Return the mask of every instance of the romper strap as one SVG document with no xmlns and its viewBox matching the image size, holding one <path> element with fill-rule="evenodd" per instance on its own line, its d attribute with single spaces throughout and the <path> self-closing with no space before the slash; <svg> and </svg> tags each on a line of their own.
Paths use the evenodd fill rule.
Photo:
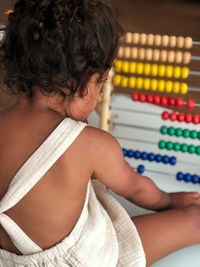
<svg viewBox="0 0 200 267">
<path fill-rule="evenodd" d="M 3 213 L 1 214 L 0 215 L 0 223 L 9 236 L 12 242 L 19 251 L 24 255 L 40 252 L 42 251 L 42 248 L 41 248 L 28 237 L 23 231 L 10 217 Z"/>
<path fill-rule="evenodd" d="M 17 173 L 10 184 L 7 192 L 0 202 L 0 223 L 4 228 L 17 248 L 23 253 L 26 254 L 25 248 L 26 246 L 29 252 L 33 253 L 43 250 L 32 241 L 17 225 L 13 220 L 6 215 L 1 213 L 6 211 L 14 206 L 32 189 L 59 158 L 68 148 L 85 127 L 86 125 L 85 123 L 79 122 L 74 121 L 68 118 L 67 118 L 62 121 L 42 144 L 32 155 L 25 163 Z M 18 232 L 18 235 L 15 234 Z"/>
</svg>

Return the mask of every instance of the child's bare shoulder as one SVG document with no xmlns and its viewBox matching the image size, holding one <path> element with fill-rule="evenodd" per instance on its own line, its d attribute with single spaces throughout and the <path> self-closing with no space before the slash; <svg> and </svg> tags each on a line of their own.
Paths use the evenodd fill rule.
<svg viewBox="0 0 200 267">
<path fill-rule="evenodd" d="M 103 150 L 120 149 L 120 153 L 121 151 L 121 149 L 119 144 L 117 140 L 109 133 L 105 131 L 94 127 L 88 126 L 85 129 L 85 137 L 86 137 L 88 142 L 94 147 L 98 147 L 98 151 Z"/>
<path fill-rule="evenodd" d="M 112 135 L 105 131 L 100 129 L 88 126 L 87 126 L 84 131 L 83 135 L 85 136 L 85 144 L 89 153 L 92 157 L 93 160 L 99 161 L 103 162 L 101 160 L 109 162 L 110 164 L 115 163 L 116 164 L 117 162 L 122 160 L 123 156 L 121 147 L 117 140 Z"/>
</svg>

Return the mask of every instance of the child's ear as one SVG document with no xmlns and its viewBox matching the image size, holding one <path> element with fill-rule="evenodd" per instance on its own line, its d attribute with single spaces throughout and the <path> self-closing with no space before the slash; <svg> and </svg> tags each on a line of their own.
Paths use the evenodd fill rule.
<svg viewBox="0 0 200 267">
<path fill-rule="evenodd" d="M 83 89 L 81 93 L 82 94 L 78 94 L 83 98 L 85 98 L 89 96 L 89 97 L 93 95 L 93 92 L 96 88 L 97 83 L 99 76 L 99 74 L 97 73 L 93 73 L 95 74 L 92 74 L 88 81 L 86 85 Z"/>
</svg>

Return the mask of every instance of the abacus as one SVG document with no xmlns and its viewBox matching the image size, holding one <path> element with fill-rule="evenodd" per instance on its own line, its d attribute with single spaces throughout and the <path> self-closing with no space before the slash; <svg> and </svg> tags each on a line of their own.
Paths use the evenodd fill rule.
<svg viewBox="0 0 200 267">
<path fill-rule="evenodd" d="M 110 130 L 113 135 L 117 138 L 122 147 L 122 152 L 124 156 L 133 167 L 141 173 L 145 171 L 159 184 L 163 183 L 164 178 L 166 187 L 173 191 L 173 185 L 185 191 L 186 183 L 190 182 L 188 186 L 194 190 L 198 190 L 196 187 L 200 182 L 198 174 L 200 171 L 198 163 L 200 154 L 200 115 L 197 110 L 200 106 L 199 102 L 185 96 L 191 92 L 200 93 L 200 88 L 187 83 L 189 77 L 195 77 L 200 80 L 200 71 L 189 68 L 189 64 L 193 61 L 200 60 L 198 55 L 193 56 L 191 52 L 192 48 L 200 43 L 194 41 L 189 37 L 131 33 L 127 33 L 121 40 L 117 57 L 114 63 L 112 77 L 110 77 L 109 92 L 114 91 L 107 119 L 104 118 L 104 130 Z M 162 173 L 162 182 L 158 179 L 159 168 Z M 138 168 L 136 160 L 145 162 L 145 166 L 140 164 Z M 103 102 L 109 104 L 108 98 L 104 97 Z M 169 178 L 169 170 L 169 166 L 172 170 Z"/>
</svg>

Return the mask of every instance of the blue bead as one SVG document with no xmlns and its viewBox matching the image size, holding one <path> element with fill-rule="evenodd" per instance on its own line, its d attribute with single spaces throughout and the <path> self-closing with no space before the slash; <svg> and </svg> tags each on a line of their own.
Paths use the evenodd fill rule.
<svg viewBox="0 0 200 267">
<path fill-rule="evenodd" d="M 155 157 L 155 161 L 158 162 L 158 163 L 162 161 L 162 156 L 160 154 L 156 154 Z"/>
<path fill-rule="evenodd" d="M 192 183 L 196 184 L 200 182 L 200 177 L 196 175 L 192 175 L 191 179 Z"/>
<path fill-rule="evenodd" d="M 185 182 L 190 182 L 191 180 L 191 174 L 187 173 L 183 175 L 185 176 L 183 178 Z"/>
<path fill-rule="evenodd" d="M 150 161 L 154 161 L 155 159 L 155 154 L 153 153 L 149 153 L 148 156 L 148 160 Z"/>
<path fill-rule="evenodd" d="M 137 171 L 139 174 L 143 174 L 145 170 L 145 169 L 144 165 L 140 165 L 137 167 Z"/>
<path fill-rule="evenodd" d="M 162 161 L 164 164 L 168 164 L 169 162 L 169 157 L 167 155 L 163 155 L 165 156 L 162 156 Z"/>
<path fill-rule="evenodd" d="M 169 158 L 169 161 L 171 165 L 176 165 L 177 162 L 177 158 L 173 156 Z"/>
<path fill-rule="evenodd" d="M 134 156 L 134 151 L 132 149 L 128 149 L 130 150 L 127 150 L 126 155 L 128 158 L 133 158 Z"/>
<path fill-rule="evenodd" d="M 128 149 L 122 148 L 122 152 L 124 157 L 126 156 L 127 150 Z"/>
<path fill-rule="evenodd" d="M 146 160 L 148 158 L 148 154 L 146 152 L 142 152 L 141 154 L 141 158 L 142 160 Z"/>
<path fill-rule="evenodd" d="M 140 159 L 141 155 L 140 151 L 136 150 L 134 153 L 134 158 L 136 159 Z"/>
<path fill-rule="evenodd" d="M 182 172 L 178 172 L 176 175 L 176 177 L 178 181 L 182 181 L 184 176 Z"/>
</svg>

